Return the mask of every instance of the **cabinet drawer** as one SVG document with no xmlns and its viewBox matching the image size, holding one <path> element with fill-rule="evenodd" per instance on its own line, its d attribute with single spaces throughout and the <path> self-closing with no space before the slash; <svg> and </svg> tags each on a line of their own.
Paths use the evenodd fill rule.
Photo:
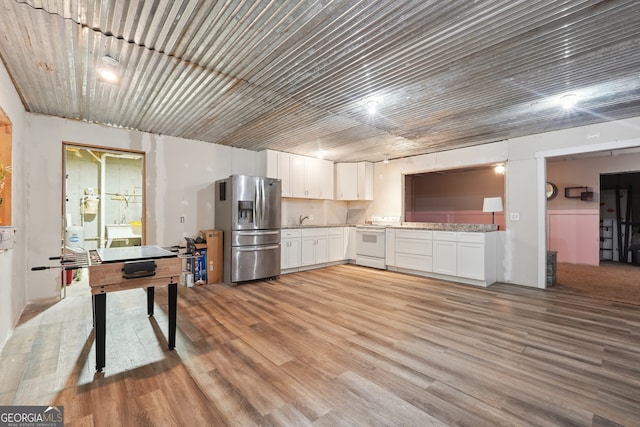
<svg viewBox="0 0 640 427">
<path fill-rule="evenodd" d="M 433 272 L 433 264 L 432 257 L 430 256 L 411 254 L 400 253 L 396 253 L 396 266 L 400 268 L 405 268 L 419 271 L 428 272 Z"/>
<path fill-rule="evenodd" d="M 315 228 L 301 229 L 301 236 L 302 238 L 309 237 L 326 237 L 327 235 L 327 229 L 322 227 L 318 227 L 320 228 Z"/>
<path fill-rule="evenodd" d="M 400 253 L 422 255 L 432 255 L 432 240 L 426 240 L 396 237 L 396 245 L 395 249 L 398 254 Z"/>
<path fill-rule="evenodd" d="M 330 227 L 326 229 L 329 236 L 342 236 L 344 232 L 344 228 L 342 227 Z"/>
<path fill-rule="evenodd" d="M 282 229 L 281 232 L 281 239 L 290 238 L 300 238 L 301 234 L 299 229 Z"/>
<path fill-rule="evenodd" d="M 458 235 L 458 242 L 479 243 L 484 243 L 485 239 L 484 233 L 478 232 L 459 232 Z"/>
<path fill-rule="evenodd" d="M 396 236 L 400 238 L 415 239 L 427 239 L 431 240 L 434 233 L 430 230 L 409 230 L 397 229 L 396 232 Z"/>
<path fill-rule="evenodd" d="M 434 231 L 433 234 L 433 240 L 442 241 L 449 241 L 456 242 L 458 233 L 457 232 L 445 231 Z"/>
</svg>

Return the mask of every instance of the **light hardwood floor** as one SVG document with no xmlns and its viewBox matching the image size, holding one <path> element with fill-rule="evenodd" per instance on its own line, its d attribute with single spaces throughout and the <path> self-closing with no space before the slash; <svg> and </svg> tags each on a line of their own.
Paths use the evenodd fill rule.
<svg viewBox="0 0 640 427">
<path fill-rule="evenodd" d="M 451 425 L 470 426 L 523 425 L 640 426 L 640 310 L 638 306 L 509 285 L 495 285 L 485 289 L 348 265 L 342 265 L 234 287 L 215 285 L 179 290 L 177 350 L 166 351 L 166 288 L 156 289 L 156 317 L 147 320 L 144 291 L 136 289 L 107 295 L 107 352 L 105 373 L 94 373 L 94 352 L 89 291 L 75 290 L 64 300 L 48 307 L 29 307 L 0 357 L 0 404 L 64 405 L 67 425 L 108 426 L 230 425 L 403 426 Z"/>
</svg>

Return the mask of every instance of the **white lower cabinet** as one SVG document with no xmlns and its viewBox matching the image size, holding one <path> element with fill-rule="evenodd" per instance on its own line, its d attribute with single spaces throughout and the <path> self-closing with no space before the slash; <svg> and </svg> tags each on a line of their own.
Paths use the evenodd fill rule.
<svg viewBox="0 0 640 427">
<path fill-rule="evenodd" d="M 332 227 L 327 229 L 328 247 L 328 262 L 335 262 L 347 259 L 346 256 L 344 241 L 344 227 Z"/>
<path fill-rule="evenodd" d="M 300 267 L 300 230 L 290 229 L 283 229 L 281 232 L 281 270 L 286 270 Z"/>
<path fill-rule="evenodd" d="M 396 229 L 392 228 L 387 228 L 385 231 L 385 264 L 389 267 L 396 267 L 396 254 L 395 250 L 396 242 Z"/>
<path fill-rule="evenodd" d="M 458 233 L 457 254 L 457 258 L 459 261 L 457 265 L 457 275 L 461 277 L 483 280 L 485 276 L 485 248 L 484 235 L 479 233 Z"/>
<path fill-rule="evenodd" d="M 320 228 L 301 229 L 301 266 L 307 266 L 317 264 L 327 263 L 329 259 L 327 228 L 319 227 Z"/>
<path fill-rule="evenodd" d="M 487 286 L 496 282 L 497 233 L 438 231 L 407 229 L 387 229 L 387 238 L 393 237 L 393 245 L 389 245 L 389 239 L 386 246 L 387 264 L 392 270 L 448 279 L 483 286 Z"/>
<path fill-rule="evenodd" d="M 309 228 L 282 228 L 281 233 L 281 273 L 288 273 L 315 268 L 319 268 L 346 262 L 349 258 L 349 238 L 354 227 L 311 227 Z"/>
<path fill-rule="evenodd" d="M 433 272 L 441 274 L 451 275 L 453 276 L 457 275 L 457 232 L 435 231 L 433 233 Z"/>
<path fill-rule="evenodd" d="M 395 238 L 395 266 L 401 268 L 405 268 L 425 272 L 429 272 L 433 271 L 433 259 L 432 255 L 433 251 L 432 231 L 428 230 L 397 230 Z"/>
<path fill-rule="evenodd" d="M 458 257 L 457 274 L 459 277 L 478 280 L 483 282 L 488 285 L 494 283 L 497 279 L 497 233 L 464 233 L 460 232 L 458 236 L 457 259 Z"/>
</svg>

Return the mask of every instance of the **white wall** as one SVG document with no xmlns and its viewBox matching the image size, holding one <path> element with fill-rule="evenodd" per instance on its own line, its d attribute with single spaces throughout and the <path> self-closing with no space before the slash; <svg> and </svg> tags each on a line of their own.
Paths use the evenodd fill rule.
<svg viewBox="0 0 640 427">
<path fill-rule="evenodd" d="M 544 194 L 545 172 L 544 162 L 546 157 L 574 153 L 640 146 L 640 117 L 621 120 L 518 138 L 485 145 L 391 161 L 387 164 L 380 162 L 375 164 L 375 204 L 374 215 L 402 215 L 403 174 L 494 163 L 506 161 L 506 175 L 505 216 L 507 221 L 506 244 L 505 282 L 530 286 L 544 286 L 545 238 L 545 216 L 546 206 Z M 510 220 L 510 213 L 519 213 L 519 221 Z"/>
<path fill-rule="evenodd" d="M 8 338 L 26 303 L 26 290 L 25 286 L 27 265 L 26 260 L 27 247 L 24 241 L 29 232 L 28 224 L 25 219 L 26 203 L 26 181 L 23 172 L 26 158 L 27 118 L 26 112 L 7 72 L 0 60 L 0 107 L 8 117 L 12 124 L 12 224 L 17 231 L 15 238 L 15 248 L 10 250 L 0 250 L 0 350 Z"/>
<path fill-rule="evenodd" d="M 27 219 L 32 228 L 27 236 L 29 265 L 47 264 L 48 257 L 59 253 L 62 228 L 62 143 L 67 142 L 120 149 L 140 150 L 146 152 L 147 244 L 166 246 L 184 243 L 184 236 L 196 236 L 199 230 L 212 229 L 214 225 L 214 182 L 235 173 L 255 174 L 256 161 L 254 152 L 208 143 L 115 128 L 38 115 L 30 114 L 27 116 L 30 130 L 27 145 L 29 155 L 26 163 L 28 208 Z M 27 272 L 27 301 L 33 301 L 58 298 L 60 286 L 59 270 Z M 180 223 L 180 217 L 184 217 L 186 222 Z"/>
</svg>

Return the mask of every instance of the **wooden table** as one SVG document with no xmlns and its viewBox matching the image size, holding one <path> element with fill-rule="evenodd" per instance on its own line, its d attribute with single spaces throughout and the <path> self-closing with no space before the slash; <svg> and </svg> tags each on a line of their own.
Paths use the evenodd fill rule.
<svg viewBox="0 0 640 427">
<path fill-rule="evenodd" d="M 91 288 L 95 331 L 96 370 L 101 371 L 105 365 L 106 307 L 106 293 L 138 288 L 147 288 L 147 314 L 153 317 L 154 305 L 154 286 L 168 285 L 168 346 L 170 350 L 175 348 L 177 299 L 177 282 L 182 270 L 182 261 L 175 253 L 156 246 L 137 246 L 133 247 L 102 248 L 90 252 L 89 261 L 89 283 Z"/>
</svg>

